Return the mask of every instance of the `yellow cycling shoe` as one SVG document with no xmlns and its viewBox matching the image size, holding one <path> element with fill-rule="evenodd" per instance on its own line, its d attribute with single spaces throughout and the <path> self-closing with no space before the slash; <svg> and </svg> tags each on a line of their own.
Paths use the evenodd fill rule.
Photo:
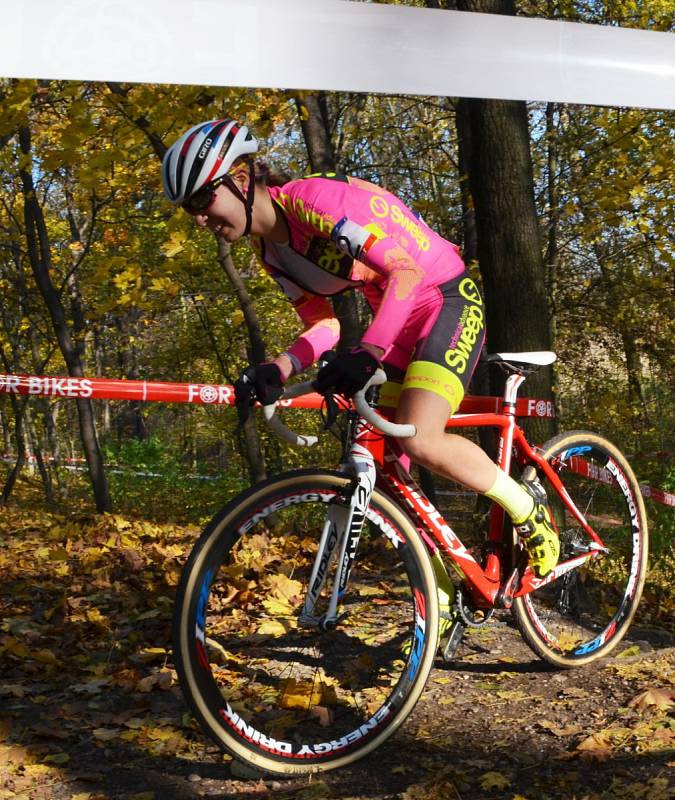
<svg viewBox="0 0 675 800">
<path fill-rule="evenodd" d="M 524 482 L 520 484 L 534 498 L 534 506 L 532 511 L 526 519 L 515 525 L 516 531 L 522 539 L 529 556 L 529 564 L 536 577 L 542 578 L 549 574 L 557 565 L 560 552 L 560 543 L 559 538 L 552 525 L 550 516 L 546 503 L 545 491 L 538 483 L 535 487 L 529 483 Z"/>
</svg>

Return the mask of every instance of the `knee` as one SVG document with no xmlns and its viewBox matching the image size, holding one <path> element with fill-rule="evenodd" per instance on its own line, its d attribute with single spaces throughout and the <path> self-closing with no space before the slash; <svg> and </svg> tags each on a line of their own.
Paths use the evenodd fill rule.
<svg viewBox="0 0 675 800">
<path fill-rule="evenodd" d="M 409 438 L 399 439 L 398 443 L 404 453 L 416 463 L 425 466 L 431 462 L 434 448 L 434 441 L 438 443 L 438 438 L 423 429 L 418 428 L 416 435 Z"/>
</svg>

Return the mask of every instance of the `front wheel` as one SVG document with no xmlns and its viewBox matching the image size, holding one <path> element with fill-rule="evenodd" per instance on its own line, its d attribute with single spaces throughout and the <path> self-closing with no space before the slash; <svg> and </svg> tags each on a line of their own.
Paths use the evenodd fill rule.
<svg viewBox="0 0 675 800">
<path fill-rule="evenodd" d="M 635 475 L 623 455 L 606 439 L 592 433 L 576 431 L 558 435 L 543 445 L 543 456 L 560 478 L 571 499 L 601 539 L 606 551 L 589 559 L 580 567 L 567 573 L 529 594 L 516 599 L 511 610 L 526 642 L 541 658 L 561 668 L 586 664 L 609 654 L 627 632 L 640 600 L 647 569 L 648 547 L 648 528 L 645 508 Z M 547 492 L 550 511 L 561 542 L 560 563 L 589 552 L 590 536 L 541 473 L 537 476 Z"/>
<path fill-rule="evenodd" d="M 337 627 L 327 630 L 305 626 L 299 618 L 324 521 L 330 509 L 331 519 L 339 520 L 351 493 L 352 481 L 342 474 L 312 471 L 296 471 L 265 481 L 236 498 L 208 524 L 185 566 L 177 596 L 174 626 L 175 660 L 185 698 L 207 733 L 233 756 L 260 771 L 279 774 L 306 773 L 344 766 L 367 754 L 393 733 L 410 713 L 422 691 L 435 655 L 438 624 L 438 606 L 434 575 L 424 545 L 406 514 L 380 491 L 373 494 Z M 321 571 L 331 569 L 322 560 Z"/>
</svg>

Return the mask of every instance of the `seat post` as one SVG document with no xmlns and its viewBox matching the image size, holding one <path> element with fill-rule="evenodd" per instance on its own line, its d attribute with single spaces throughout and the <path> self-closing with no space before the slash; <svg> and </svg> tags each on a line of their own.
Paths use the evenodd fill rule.
<svg viewBox="0 0 675 800">
<path fill-rule="evenodd" d="M 525 376 L 521 373 L 511 373 L 507 378 L 504 391 L 502 413 L 507 416 L 515 417 L 517 397 L 519 388 L 525 380 Z"/>
</svg>

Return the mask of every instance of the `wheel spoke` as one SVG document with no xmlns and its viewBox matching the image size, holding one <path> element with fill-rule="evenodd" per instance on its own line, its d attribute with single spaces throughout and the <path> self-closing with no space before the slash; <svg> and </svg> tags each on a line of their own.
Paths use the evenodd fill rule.
<svg viewBox="0 0 675 800">
<path fill-rule="evenodd" d="M 354 760 L 377 739 L 390 734 L 411 710 L 432 665 L 435 627 L 430 624 L 428 636 L 418 621 L 425 610 L 437 621 L 436 596 L 433 572 L 412 524 L 402 530 L 398 517 L 372 505 L 346 594 L 341 600 L 339 623 L 333 630 L 299 623 L 326 511 L 349 483 L 344 478 L 341 483 L 307 483 L 290 488 L 282 481 L 245 507 L 216 537 L 197 577 L 189 583 L 193 600 L 179 614 L 179 672 L 185 695 L 207 730 L 220 742 L 245 759 L 247 750 L 271 761 L 283 773 L 283 760 L 299 768 L 316 769 L 340 758 Z M 333 563 L 313 614 L 320 618 L 327 610 L 336 567 Z M 408 640 L 418 645 L 404 652 Z"/>
<path fill-rule="evenodd" d="M 561 542 L 561 561 L 595 550 L 596 554 L 581 566 L 516 602 L 514 612 L 526 640 L 539 655 L 559 665 L 586 662 L 609 652 L 625 633 L 638 604 L 646 568 L 647 548 L 647 527 L 638 487 L 629 466 L 612 445 L 595 434 L 561 434 L 542 448 L 549 462 L 557 472 L 572 500 L 604 544 L 600 550 L 542 477 Z"/>
</svg>

